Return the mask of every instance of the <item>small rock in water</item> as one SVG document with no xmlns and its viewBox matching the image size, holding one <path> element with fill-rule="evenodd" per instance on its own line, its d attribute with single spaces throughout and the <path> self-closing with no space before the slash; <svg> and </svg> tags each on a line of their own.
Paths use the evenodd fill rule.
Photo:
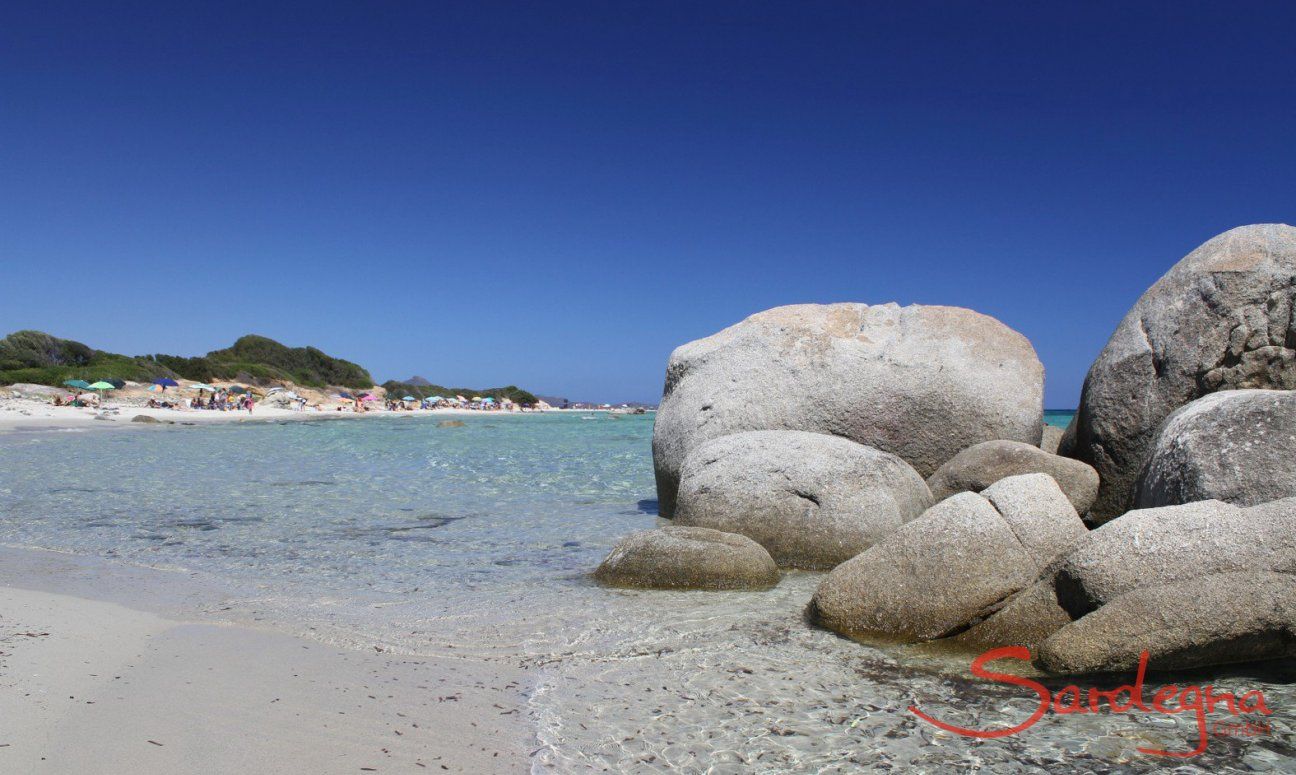
<svg viewBox="0 0 1296 775">
<path fill-rule="evenodd" d="M 701 527 L 668 526 L 659 529 L 634 532 L 618 543 L 596 571 L 594 577 L 602 583 L 612 586 L 639 588 L 672 589 L 758 589 L 774 586 L 779 580 L 778 569 L 768 552 L 751 538 Z"/>
</svg>

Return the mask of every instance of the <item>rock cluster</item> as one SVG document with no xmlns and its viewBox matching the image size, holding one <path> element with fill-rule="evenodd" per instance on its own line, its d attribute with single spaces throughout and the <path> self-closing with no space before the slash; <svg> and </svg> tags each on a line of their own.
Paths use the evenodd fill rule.
<svg viewBox="0 0 1296 775">
<path fill-rule="evenodd" d="M 1002 480 L 979 494 L 963 492 L 946 499 L 855 558 L 835 568 L 820 585 L 811 603 L 813 616 L 820 624 L 847 635 L 914 641 L 945 637 L 963 630 L 997 604 L 1032 583 L 1041 571 L 1085 533 L 1085 528 L 1071 504 L 1053 480 L 1045 474 L 1030 474 Z"/>
<path fill-rule="evenodd" d="M 828 570 L 864 551 L 903 524 L 919 516 L 934 502 L 927 486 L 912 467 L 896 456 L 842 438 L 801 431 L 755 431 L 724 436 L 704 443 L 691 452 L 682 466 L 675 524 L 699 526 L 746 535 L 766 548 L 780 567 Z"/>
<path fill-rule="evenodd" d="M 952 307 L 847 304 L 780 306 L 677 349 L 671 356 L 652 442 L 661 514 L 675 524 L 628 536 L 594 574 L 603 584 L 671 589 L 757 589 L 776 584 L 780 567 L 827 571 L 808 605 L 812 621 L 852 637 L 904 642 L 942 640 L 964 648 L 1029 645 L 1041 670 L 1062 674 L 1131 669 L 1147 651 L 1152 668 L 1180 668 L 1296 656 L 1296 229 L 1283 224 L 1236 228 L 1207 242 L 1171 268 L 1129 311 L 1088 373 L 1076 418 L 1064 434 L 1042 424 L 1042 369 L 1028 340 L 990 317 Z"/>
<path fill-rule="evenodd" d="M 758 430 L 798 430 L 837 436 L 899 456 L 926 478 L 958 451 L 985 440 L 1006 439 L 1038 444 L 1041 438 L 1043 369 L 1028 339 L 994 319 L 967 309 L 940 306 L 843 304 L 782 306 L 756 314 L 712 336 L 680 346 L 669 357 L 665 387 L 654 426 L 653 451 L 661 516 L 674 516 L 681 468 L 689 452 L 706 441 L 738 432 Z"/>
<path fill-rule="evenodd" d="M 1293 315 L 1293 299 L 1296 295 L 1296 228 L 1280 223 L 1239 227 L 1211 239 L 1177 263 L 1144 294 L 1124 318 L 1088 372 L 1075 419 L 1059 451 L 1095 466 L 1102 480 L 1092 516 L 1099 522 L 1118 516 L 1133 506 L 1136 480 L 1154 448 L 1161 423 L 1177 409 L 1206 394 L 1241 388 L 1296 390 L 1296 319 Z"/>
</svg>

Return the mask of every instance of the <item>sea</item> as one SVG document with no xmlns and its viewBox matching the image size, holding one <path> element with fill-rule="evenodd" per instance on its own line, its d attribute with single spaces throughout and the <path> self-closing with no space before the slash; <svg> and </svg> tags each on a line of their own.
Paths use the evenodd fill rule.
<svg viewBox="0 0 1296 775">
<path fill-rule="evenodd" d="M 1169 761 L 1137 752 L 1140 746 L 1189 751 L 1197 740 L 1193 718 L 1139 712 L 1047 716 L 1017 735 L 982 740 L 947 732 L 916 717 L 911 707 L 958 726 L 979 729 L 1011 728 L 1031 715 L 1039 700 L 1030 689 L 971 679 L 968 654 L 853 642 L 808 624 L 803 610 L 823 574 L 790 572 L 774 590 L 758 592 L 671 592 L 612 590 L 595 585 L 588 576 L 622 535 L 659 525 L 650 452 L 653 415 L 565 414 L 464 417 L 459 427 L 434 416 L 113 430 L 14 433 L 0 436 L 0 544 L 81 554 L 117 563 L 185 571 L 232 590 L 221 617 L 250 619 L 334 644 L 408 654 L 493 660 L 528 668 L 528 718 L 536 739 L 534 772 L 1107 772 L 1296 771 L 1296 671 L 1289 666 L 1244 667 L 1171 678 L 1244 691 L 1261 689 L 1274 711 L 1262 736 L 1212 735 L 1206 754 Z M 1116 678 L 1086 685 L 1115 687 Z"/>
<path fill-rule="evenodd" d="M 1045 409 L 1043 415 L 1043 423 L 1056 427 L 1065 429 L 1070 423 L 1076 414 L 1076 410 L 1050 409 Z"/>
</svg>

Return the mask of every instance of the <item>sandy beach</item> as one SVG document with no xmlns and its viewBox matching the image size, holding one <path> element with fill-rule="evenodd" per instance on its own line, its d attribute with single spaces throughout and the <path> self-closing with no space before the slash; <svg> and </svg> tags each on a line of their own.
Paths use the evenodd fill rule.
<svg viewBox="0 0 1296 775">
<path fill-rule="evenodd" d="M 0 771 L 39 773 L 94 772 L 176 773 L 221 772 L 525 772 L 530 734 L 523 720 L 525 673 L 508 665 L 467 659 L 391 657 L 377 650 L 349 650 L 254 627 L 179 615 L 185 610 L 220 611 L 220 595 L 187 582 L 186 574 L 114 565 L 59 553 L 5 549 L 0 572 Z M 115 600 L 86 597 L 91 588 Z"/>
<path fill-rule="evenodd" d="M 403 417 L 515 416 L 541 414 L 537 412 L 513 412 L 487 411 L 449 407 L 391 412 L 381 408 L 359 413 L 348 411 L 332 411 L 307 409 L 303 411 L 265 406 L 257 406 L 253 412 L 164 409 L 108 403 L 102 408 L 54 406 L 47 400 L 24 398 L 7 398 L 0 401 L 0 432 L 104 429 L 134 423 L 145 424 L 133 418 L 144 416 L 163 424 L 198 425 L 264 422 L 346 420 Z M 545 412 L 603 411 L 551 409 Z"/>
</svg>

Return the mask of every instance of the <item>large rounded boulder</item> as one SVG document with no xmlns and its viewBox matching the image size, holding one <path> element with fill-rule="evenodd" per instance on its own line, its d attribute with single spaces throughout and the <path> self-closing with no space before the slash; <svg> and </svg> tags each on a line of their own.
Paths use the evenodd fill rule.
<svg viewBox="0 0 1296 775">
<path fill-rule="evenodd" d="M 926 482 L 937 501 L 962 491 L 979 492 L 1005 477 L 1029 473 L 1046 473 L 1054 479 L 1079 513 L 1085 514 L 1095 499 L 1099 484 L 1098 474 L 1092 467 L 1082 462 L 1048 453 L 1038 447 L 1021 442 L 997 440 L 979 443 L 962 451 L 940 467 Z"/>
<path fill-rule="evenodd" d="M 761 589 L 773 586 L 779 581 L 778 569 L 766 550 L 747 537 L 700 527 L 667 526 L 659 529 L 640 531 L 629 535 L 616 545 L 594 574 L 596 580 L 608 586 L 657 589 Z"/>
<path fill-rule="evenodd" d="M 896 456 L 842 438 L 801 431 L 751 431 L 708 440 L 689 453 L 682 466 L 675 524 L 707 527 L 748 536 L 766 548 L 781 568 L 830 569 L 863 551 L 905 523 L 921 515 L 934 502 L 926 484 L 912 467 Z"/>
<path fill-rule="evenodd" d="M 836 567 L 821 583 L 812 599 L 811 614 L 822 626 L 851 636 L 912 642 L 944 637 L 958 633 L 996 609 L 1013 594 L 1034 583 L 1046 566 L 1065 553 L 1086 530 L 1072 505 L 1050 477 L 1041 473 L 1003 479 L 980 494 L 962 492 L 936 504 L 918 519 L 908 523 L 860 555 Z"/>
<path fill-rule="evenodd" d="M 1286 225 L 1267 224 L 1239 227 L 1213 238 L 1182 259 L 1146 291 L 1126 315 L 1087 374 L 1076 418 L 1063 440 L 1060 452 L 1092 464 L 1100 474 L 1102 484 L 1090 517 L 1099 523 L 1124 513 L 1133 503 L 1136 480 L 1155 446 L 1159 426 L 1173 411 L 1206 394 L 1236 388 L 1296 389 L 1296 322 L 1293 317 L 1293 298 L 1296 292 L 1296 229 Z"/>
<path fill-rule="evenodd" d="M 1296 497 L 1244 509 L 1216 500 L 1132 511 L 1086 534 L 1062 562 L 1056 574 L 1055 587 L 1059 603 L 1074 620 L 1093 612 L 1120 596 L 1137 589 L 1182 583 L 1205 575 L 1238 571 L 1296 573 Z"/>
<path fill-rule="evenodd" d="M 1296 495 L 1296 391 L 1263 390 L 1235 390 L 1211 394 L 1198 399 L 1176 411 L 1164 422 L 1137 487 L 1136 506 L 1144 508 L 1214 499 L 1247 507 Z"/>
<path fill-rule="evenodd" d="M 942 306 L 840 304 L 782 306 L 757 314 L 712 336 L 683 345 L 672 352 L 654 430 L 653 453 L 661 515 L 674 515 L 681 466 L 689 452 L 706 441 L 734 433 L 757 430 L 800 430 L 838 436 L 899 456 L 925 477 L 960 450 L 985 440 L 1010 439 L 1038 445 L 1041 436 L 1043 368 L 1027 339 L 993 318 L 966 309 Z"/>
<path fill-rule="evenodd" d="M 1080 673 L 1130 671 L 1138 666 L 1143 651 L 1149 654 L 1149 666 L 1155 669 L 1185 669 L 1208 665 L 1296 657 L 1296 575 L 1247 571 L 1209 575 L 1166 586 L 1141 588 L 1121 595 L 1094 612 L 1057 630 L 1042 643 L 1038 659 L 1040 666 L 1052 673 Z"/>
</svg>

